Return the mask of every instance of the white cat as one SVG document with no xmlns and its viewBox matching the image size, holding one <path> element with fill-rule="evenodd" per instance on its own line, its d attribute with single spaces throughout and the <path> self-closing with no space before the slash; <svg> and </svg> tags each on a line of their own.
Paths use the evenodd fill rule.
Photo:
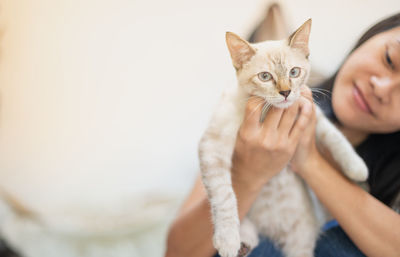
<svg viewBox="0 0 400 257">
<path fill-rule="evenodd" d="M 275 241 L 282 249 L 285 255 L 289 257 L 308 257 L 313 256 L 314 247 L 319 233 L 319 228 L 307 189 L 302 180 L 287 167 L 269 181 L 263 188 L 248 214 L 240 223 L 238 216 L 237 201 L 231 183 L 231 159 L 238 130 L 243 120 L 246 102 L 250 95 L 260 96 L 265 99 L 265 105 L 272 105 L 279 108 L 287 108 L 300 97 L 300 89 L 305 86 L 310 71 L 308 42 L 311 26 L 311 19 L 306 22 L 287 39 L 275 41 L 267 41 L 255 44 L 251 44 L 232 33 L 227 32 L 226 39 L 234 66 L 237 72 L 238 86 L 235 90 L 225 93 L 202 138 L 199 145 L 199 151 L 202 179 L 210 201 L 214 228 L 213 242 L 221 257 L 233 257 L 242 255 L 246 248 L 253 249 L 258 243 L 258 234 L 264 235 Z M 323 115 L 317 107 L 316 113 L 317 117 L 316 134 L 317 142 L 330 152 L 346 176 L 355 181 L 365 181 L 368 175 L 368 170 L 364 162 L 355 152 L 347 140 Z"/>
</svg>

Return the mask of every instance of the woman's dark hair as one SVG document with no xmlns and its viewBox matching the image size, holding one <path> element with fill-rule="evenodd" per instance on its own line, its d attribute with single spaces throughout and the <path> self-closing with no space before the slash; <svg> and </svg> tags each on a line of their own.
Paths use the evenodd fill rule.
<svg viewBox="0 0 400 257">
<path fill-rule="evenodd" d="M 379 22 L 366 31 L 361 37 L 350 52 L 349 52 L 348 56 L 369 39 L 378 34 L 389 30 L 396 27 L 400 26 L 400 13 L 391 16 Z M 335 80 L 339 70 L 339 68 L 334 74 L 319 85 L 319 88 L 330 91 L 328 92 L 329 98 L 332 91 Z M 327 105 L 324 110 L 329 118 L 335 122 L 340 123 L 333 112 L 331 104 L 331 100 L 326 98 L 321 100 Z M 320 97 L 319 95 L 315 97 Z"/>
</svg>

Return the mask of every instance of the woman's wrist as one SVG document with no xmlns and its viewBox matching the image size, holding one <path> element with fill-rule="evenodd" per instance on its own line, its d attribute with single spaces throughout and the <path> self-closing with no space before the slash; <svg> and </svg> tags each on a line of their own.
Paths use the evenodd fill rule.
<svg viewBox="0 0 400 257">
<path fill-rule="evenodd" d="M 313 172 L 318 171 L 321 164 L 326 161 L 322 155 L 320 154 L 318 150 L 316 150 L 311 153 L 310 153 L 308 157 L 302 164 L 297 167 L 293 167 L 294 171 L 300 175 L 304 179 L 308 176 L 313 174 Z"/>
<path fill-rule="evenodd" d="M 236 170 L 231 173 L 232 185 L 239 190 L 249 194 L 254 193 L 256 193 L 260 191 L 262 187 L 266 182 L 259 180 L 255 180 L 253 176 L 252 178 L 250 171 L 246 174 L 245 170 L 241 171 Z M 238 168 L 233 168 L 236 169 Z"/>
<path fill-rule="evenodd" d="M 250 210 L 251 206 L 256 199 L 264 184 L 251 182 L 251 180 L 245 179 L 247 180 L 242 179 L 238 176 L 232 174 L 232 186 L 235 193 L 237 199 L 238 205 L 239 218 L 242 219 L 247 213 Z"/>
<path fill-rule="evenodd" d="M 231 174 L 232 186 L 235 193 L 237 199 L 238 207 L 239 218 L 241 219 L 247 214 L 251 207 L 251 206 L 256 199 L 262 188 L 266 184 L 268 180 L 263 176 L 255 176 L 260 173 L 254 172 L 254 168 L 249 162 L 245 162 L 236 156 L 233 160 L 233 165 L 231 169 Z"/>
<path fill-rule="evenodd" d="M 258 191 L 267 183 L 271 176 L 267 169 L 266 165 L 263 161 L 258 158 L 254 158 L 254 156 L 261 156 L 259 152 L 255 153 L 250 150 L 246 149 L 235 149 L 232 158 L 232 163 L 231 172 L 232 182 L 239 186 L 244 188 L 249 191 Z"/>
</svg>

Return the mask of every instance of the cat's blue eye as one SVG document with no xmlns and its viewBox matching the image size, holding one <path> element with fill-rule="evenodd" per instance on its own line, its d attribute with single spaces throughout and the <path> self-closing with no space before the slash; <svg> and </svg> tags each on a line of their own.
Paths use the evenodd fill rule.
<svg viewBox="0 0 400 257">
<path fill-rule="evenodd" d="M 301 69 L 299 67 L 295 67 L 291 69 L 290 72 L 289 76 L 292 78 L 297 78 L 300 74 Z"/>
<path fill-rule="evenodd" d="M 266 82 L 272 79 L 272 75 L 268 72 L 260 72 L 259 74 L 258 72 L 258 77 L 261 81 Z"/>
</svg>

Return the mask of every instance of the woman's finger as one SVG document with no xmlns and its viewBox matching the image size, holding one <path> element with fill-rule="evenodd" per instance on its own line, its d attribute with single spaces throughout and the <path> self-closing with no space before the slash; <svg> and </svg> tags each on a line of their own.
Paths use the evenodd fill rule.
<svg viewBox="0 0 400 257">
<path fill-rule="evenodd" d="M 284 109 L 271 106 L 273 107 L 270 107 L 266 116 L 262 124 L 262 128 L 266 131 L 270 131 L 272 128 L 273 130 L 277 129 L 282 116 L 282 114 L 284 111 Z"/>
<path fill-rule="evenodd" d="M 282 117 L 278 126 L 278 129 L 285 135 L 289 135 L 290 132 L 295 122 L 299 112 L 299 101 L 297 101 L 289 107 L 285 109 L 282 115 Z"/>
<path fill-rule="evenodd" d="M 300 113 L 298 118 L 295 123 L 290 132 L 289 137 L 292 142 L 298 142 L 300 136 L 305 129 L 306 129 L 310 122 L 311 118 L 311 116 L 316 114 L 313 114 L 313 102 L 312 104 L 309 100 L 302 98 L 300 98 Z"/>
<path fill-rule="evenodd" d="M 313 97 L 311 89 L 308 86 L 304 85 L 301 88 L 301 95 L 305 98 L 311 101 L 312 103 L 313 101 Z"/>
</svg>

